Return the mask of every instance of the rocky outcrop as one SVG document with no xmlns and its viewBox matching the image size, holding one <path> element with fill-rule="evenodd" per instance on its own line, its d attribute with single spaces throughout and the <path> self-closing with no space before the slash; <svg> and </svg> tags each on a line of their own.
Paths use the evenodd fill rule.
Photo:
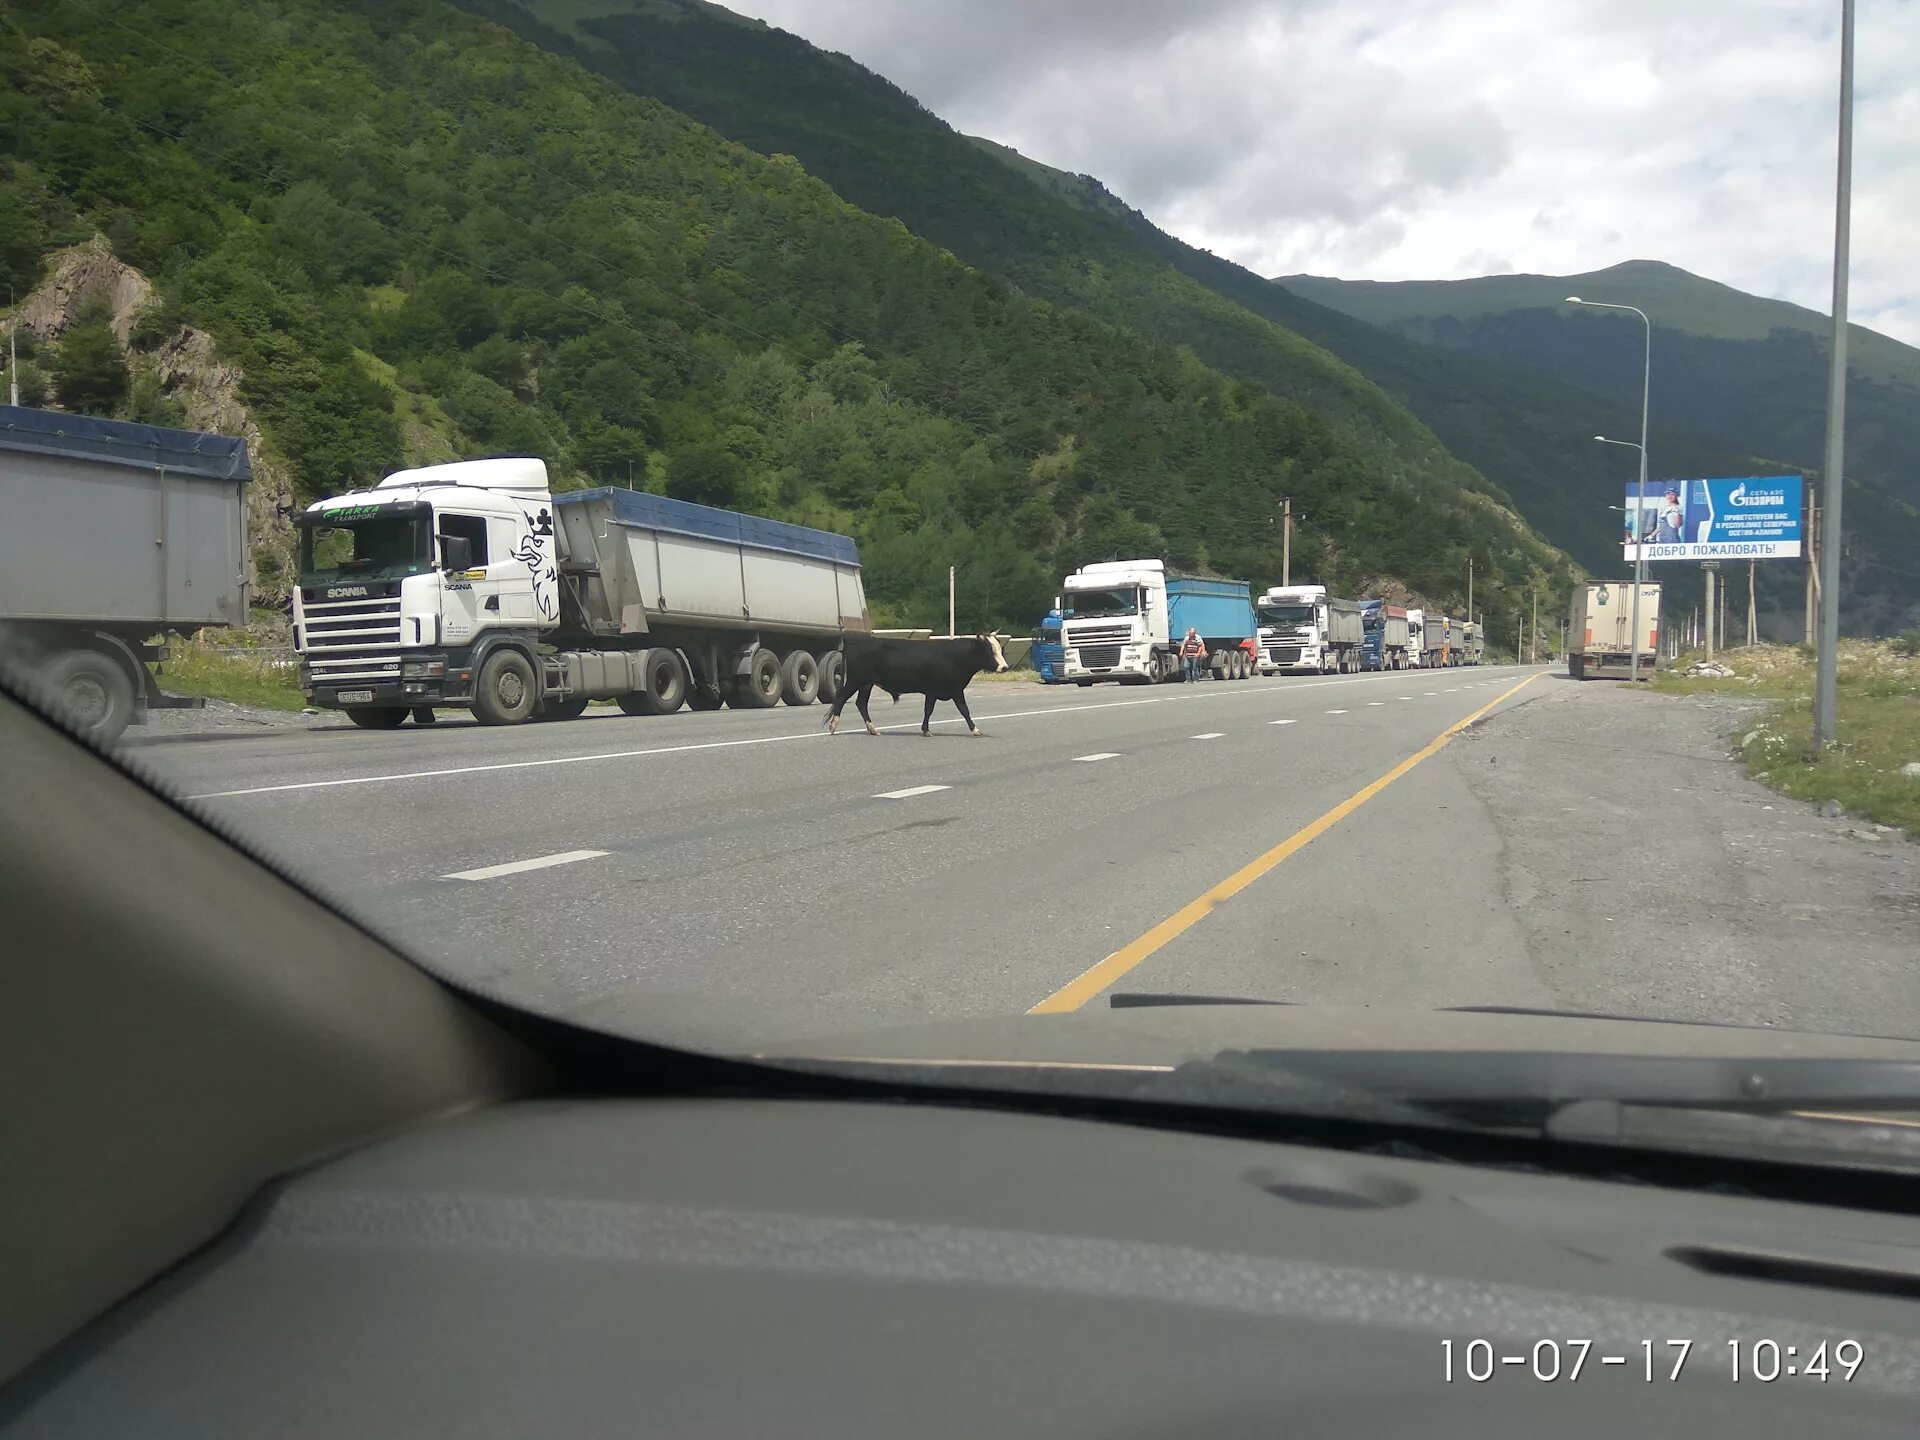
<svg viewBox="0 0 1920 1440">
<path fill-rule="evenodd" d="M 16 317 L 21 327 L 42 341 L 55 340 L 71 326 L 83 305 L 104 293 L 111 308 L 113 333 L 125 346 L 137 313 L 151 298 L 152 286 L 143 274 L 114 257 L 104 237 L 96 235 L 92 240 L 59 253 L 54 260 L 53 274 L 20 305 Z"/>
</svg>

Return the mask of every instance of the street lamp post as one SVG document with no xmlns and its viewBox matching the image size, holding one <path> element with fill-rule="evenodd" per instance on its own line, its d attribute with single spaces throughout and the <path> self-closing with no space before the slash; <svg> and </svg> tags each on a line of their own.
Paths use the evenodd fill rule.
<svg viewBox="0 0 1920 1440">
<path fill-rule="evenodd" d="M 1643 374 L 1643 396 L 1641 438 L 1637 448 L 1640 454 L 1638 507 L 1635 518 L 1635 575 L 1631 614 L 1630 677 L 1636 681 L 1640 678 L 1638 668 L 1641 594 L 1645 576 L 1645 547 L 1640 526 L 1644 505 L 1647 474 L 1647 450 L 1651 355 L 1651 322 L 1646 313 L 1633 306 L 1603 302 L 1584 301 L 1581 297 L 1569 296 L 1566 303 L 1591 307 L 1629 311 L 1639 316 L 1646 328 Z M 1611 441 L 1595 436 L 1602 443 L 1631 445 L 1633 442 Z"/>
</svg>

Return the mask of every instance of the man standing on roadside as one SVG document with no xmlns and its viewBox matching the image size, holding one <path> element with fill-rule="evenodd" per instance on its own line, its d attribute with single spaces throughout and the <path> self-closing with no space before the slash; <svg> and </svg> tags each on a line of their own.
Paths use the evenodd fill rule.
<svg viewBox="0 0 1920 1440">
<path fill-rule="evenodd" d="M 1205 642 L 1199 637 L 1195 628 L 1190 626 L 1180 646 L 1180 652 L 1183 662 L 1185 682 L 1196 682 L 1199 677 L 1200 665 L 1206 654 Z"/>
</svg>

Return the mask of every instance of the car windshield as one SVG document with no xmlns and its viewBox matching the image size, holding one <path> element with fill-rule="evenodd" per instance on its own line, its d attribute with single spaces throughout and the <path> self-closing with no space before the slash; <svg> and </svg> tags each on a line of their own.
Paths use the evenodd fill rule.
<svg viewBox="0 0 1920 1440">
<path fill-rule="evenodd" d="M 422 572 L 430 567 L 429 545 L 430 516 L 424 507 L 364 515 L 345 514 L 303 517 L 299 530 L 299 576 L 301 584 L 322 584 L 344 580 L 384 580 Z"/>
<path fill-rule="evenodd" d="M 1109 590 L 1075 590 L 1075 619 L 1092 619 L 1131 616 L 1139 612 L 1139 591 L 1131 586 Z"/>
<path fill-rule="evenodd" d="M 1025 1056 L 1059 1085 L 1122 1086 L 1190 1062 L 1294 1048 L 1834 1056 L 1920 1040 L 1920 74 L 1920 6 L 1860 4 L 1848 269 L 1834 274 L 1840 5 L 1424 4 L 898 4 L 893 0 L 154 0 L 0 5 L 0 363 L 0 679 L 190 815 L 449 983 L 502 1005 L 669 1047 L 814 1063 L 935 1058 L 963 1074 Z M 222 894 L 178 891 L 159 853 L 150 875 L 85 877 L 105 905 L 134 881 L 219 914 Z M 1409 1072 L 1366 1071 L 1375 1099 Z"/>
</svg>

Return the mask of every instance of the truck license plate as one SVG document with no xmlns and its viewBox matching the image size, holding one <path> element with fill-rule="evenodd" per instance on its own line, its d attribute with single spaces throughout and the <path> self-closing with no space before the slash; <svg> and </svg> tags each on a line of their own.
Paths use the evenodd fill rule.
<svg viewBox="0 0 1920 1440">
<path fill-rule="evenodd" d="M 340 691 L 337 697 L 340 703 L 344 705 L 371 703 L 374 694 L 369 690 Z"/>
</svg>

